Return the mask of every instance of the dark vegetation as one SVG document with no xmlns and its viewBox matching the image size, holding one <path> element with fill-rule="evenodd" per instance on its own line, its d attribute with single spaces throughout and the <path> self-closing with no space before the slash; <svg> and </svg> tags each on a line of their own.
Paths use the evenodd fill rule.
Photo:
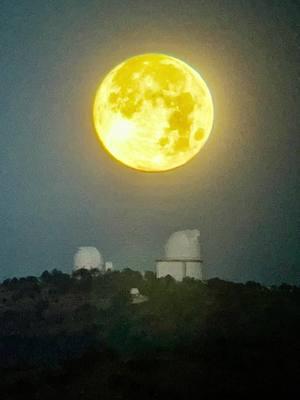
<svg viewBox="0 0 300 400">
<path fill-rule="evenodd" d="M 56 270 L 43 273 L 40 278 L 33 277 L 5 280 L 0 287 L 0 399 L 54 399 L 59 396 L 65 399 L 188 399 L 201 398 L 206 394 L 226 394 L 255 395 L 276 393 L 286 398 L 290 394 L 299 392 L 300 311 L 300 288 L 284 284 L 278 287 L 267 288 L 255 282 L 241 284 L 212 279 L 205 283 L 188 279 L 179 284 L 170 277 L 157 280 L 152 272 L 147 272 L 144 277 L 139 273 L 126 268 L 121 272 L 110 272 L 103 275 L 97 271 L 79 270 L 71 276 Z M 150 300 L 137 304 L 133 304 L 129 289 L 136 286 Z"/>
</svg>

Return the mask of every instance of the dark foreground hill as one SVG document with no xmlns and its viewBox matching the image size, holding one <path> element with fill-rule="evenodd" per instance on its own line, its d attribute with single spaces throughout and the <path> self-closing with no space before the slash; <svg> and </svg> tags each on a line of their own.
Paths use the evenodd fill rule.
<svg viewBox="0 0 300 400">
<path fill-rule="evenodd" d="M 120 272 L 100 273 L 96 270 L 90 272 L 82 270 L 70 276 L 55 270 L 50 273 L 44 272 L 40 278 L 31 277 L 4 281 L 0 286 L 0 387 L 1 399 L 54 399 L 59 396 L 65 399 L 196 399 L 208 394 L 225 394 L 254 395 L 275 393 L 286 397 L 290 394 L 299 392 L 300 363 L 300 288 L 288 285 L 266 288 L 255 282 L 240 284 L 213 279 L 205 283 L 188 279 L 179 284 L 169 277 L 157 280 L 151 271 L 143 277 L 137 272 L 127 269 Z M 129 292 L 134 286 L 149 300 L 136 304 Z"/>
</svg>

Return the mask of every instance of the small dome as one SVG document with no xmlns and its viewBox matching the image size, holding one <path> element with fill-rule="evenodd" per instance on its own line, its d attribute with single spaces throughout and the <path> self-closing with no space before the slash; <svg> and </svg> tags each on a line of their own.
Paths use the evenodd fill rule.
<svg viewBox="0 0 300 400">
<path fill-rule="evenodd" d="M 86 246 L 88 247 L 79 247 L 77 252 L 75 253 L 74 258 L 74 270 L 77 270 L 82 268 L 89 269 L 95 269 L 93 268 L 103 269 L 104 265 L 104 260 L 102 256 L 98 250 L 94 247 L 90 247 Z"/>
<path fill-rule="evenodd" d="M 167 259 L 176 259 L 180 260 L 189 259 L 200 259 L 201 257 L 199 237 L 200 239 L 200 231 L 196 229 L 191 230 L 186 230 L 174 232 L 169 238 L 165 246 L 165 255 Z"/>
<path fill-rule="evenodd" d="M 131 288 L 130 293 L 130 294 L 134 296 L 138 296 L 140 293 L 138 288 Z"/>
</svg>

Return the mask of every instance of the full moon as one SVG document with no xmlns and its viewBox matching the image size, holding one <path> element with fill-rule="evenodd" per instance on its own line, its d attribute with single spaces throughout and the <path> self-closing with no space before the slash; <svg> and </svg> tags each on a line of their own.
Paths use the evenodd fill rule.
<svg viewBox="0 0 300 400">
<path fill-rule="evenodd" d="M 213 122 L 213 104 L 210 92 L 205 82 L 197 72 L 184 62 L 173 57 L 161 54 L 144 54 L 130 58 L 113 68 L 106 76 L 98 88 L 95 99 L 93 113 L 95 128 L 101 142 L 108 152 L 119 161 L 127 166 L 141 171 L 154 172 L 166 171 L 183 165 L 195 156 L 203 146 L 210 134 Z"/>
</svg>

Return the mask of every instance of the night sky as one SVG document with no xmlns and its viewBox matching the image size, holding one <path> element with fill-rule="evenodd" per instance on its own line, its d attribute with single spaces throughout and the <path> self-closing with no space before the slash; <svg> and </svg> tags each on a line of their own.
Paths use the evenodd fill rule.
<svg viewBox="0 0 300 400">
<path fill-rule="evenodd" d="M 173 231 L 199 227 L 207 276 L 238 281 L 256 280 L 266 284 L 286 282 L 300 285 L 298 265 L 297 204 L 299 200 L 297 154 L 299 147 L 299 39 L 300 7 L 298 1 L 169 1 L 111 1 L 40 1 L 2 0 L 0 7 L 0 279 L 15 276 L 38 275 L 46 269 L 71 270 L 74 252 L 78 246 L 91 245 L 97 247 L 107 260 L 113 261 L 116 268 L 154 269 L 154 260 L 163 255 L 163 244 Z M 161 52 L 181 59 L 199 71 L 211 90 L 215 108 L 215 122 L 209 141 L 193 160 L 181 168 L 162 174 L 142 173 L 128 168 L 113 160 L 100 146 L 93 127 L 92 106 L 96 89 L 107 72 L 126 58 L 147 52 Z"/>
</svg>

